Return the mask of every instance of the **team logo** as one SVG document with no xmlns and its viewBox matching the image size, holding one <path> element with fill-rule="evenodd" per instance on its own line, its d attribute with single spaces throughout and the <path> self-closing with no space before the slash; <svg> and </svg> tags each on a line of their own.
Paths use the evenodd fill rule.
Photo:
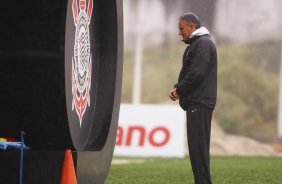
<svg viewBox="0 0 282 184">
<path fill-rule="evenodd" d="M 86 0 L 79 0 L 79 6 L 78 8 L 77 0 L 73 0 L 72 7 L 74 22 L 76 29 L 75 33 L 74 50 L 74 54 L 72 58 L 72 94 L 73 98 L 72 99 L 72 110 L 75 110 L 79 118 L 81 127 L 83 117 L 87 107 L 90 107 L 90 91 L 91 87 L 92 65 L 92 55 L 90 46 L 90 41 L 89 26 L 91 19 L 93 7 L 93 0 L 88 1 L 87 11 L 85 6 L 87 5 Z"/>
</svg>

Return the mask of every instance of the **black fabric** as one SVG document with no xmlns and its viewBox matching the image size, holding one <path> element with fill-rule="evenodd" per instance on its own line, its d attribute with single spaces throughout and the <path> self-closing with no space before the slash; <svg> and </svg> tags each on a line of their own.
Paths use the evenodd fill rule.
<svg viewBox="0 0 282 184">
<path fill-rule="evenodd" d="M 212 184 L 210 174 L 210 161 L 209 154 L 210 142 L 211 126 L 211 122 L 213 110 L 201 105 L 193 105 L 188 107 L 186 112 L 187 118 L 187 134 L 189 153 L 191 163 L 194 176 L 195 184 Z"/>
<path fill-rule="evenodd" d="M 201 104 L 211 109 L 214 109 L 216 103 L 217 93 L 217 54 L 216 49 L 214 44 L 208 35 L 203 35 L 201 36 L 196 36 L 186 42 L 190 44 L 186 49 L 183 56 L 183 63 L 178 79 L 178 83 L 175 85 L 177 94 L 179 94 L 180 98 L 179 102 L 182 109 L 186 110 L 189 105 L 196 104 Z"/>
</svg>

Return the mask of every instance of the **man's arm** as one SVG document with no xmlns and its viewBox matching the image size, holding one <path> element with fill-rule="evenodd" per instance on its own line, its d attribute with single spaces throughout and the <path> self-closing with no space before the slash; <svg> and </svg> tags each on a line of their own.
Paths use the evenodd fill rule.
<svg viewBox="0 0 282 184">
<path fill-rule="evenodd" d="M 188 93 L 194 87 L 200 82 L 205 75 L 208 69 L 208 66 L 211 59 L 211 49 L 210 44 L 211 44 L 209 40 L 201 40 L 195 51 L 195 56 L 191 62 L 191 65 L 190 65 L 184 78 L 175 86 L 176 88 L 176 95 L 177 93 L 180 97 L 181 96 Z"/>
</svg>

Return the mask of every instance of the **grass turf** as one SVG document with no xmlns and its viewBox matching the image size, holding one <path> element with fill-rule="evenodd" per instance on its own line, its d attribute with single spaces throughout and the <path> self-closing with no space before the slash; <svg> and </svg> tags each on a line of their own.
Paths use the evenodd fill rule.
<svg viewBox="0 0 282 184">
<path fill-rule="evenodd" d="M 191 168 L 189 158 L 178 159 L 174 158 L 167 159 L 163 158 L 145 158 L 143 163 L 136 164 L 136 163 L 116 165 L 117 164 L 112 165 L 110 172 L 106 181 L 106 184 L 193 184 L 193 177 Z M 211 157 L 211 172 L 213 184 L 282 184 L 282 158 L 276 157 Z M 134 161 L 133 157 L 128 159 Z"/>
</svg>

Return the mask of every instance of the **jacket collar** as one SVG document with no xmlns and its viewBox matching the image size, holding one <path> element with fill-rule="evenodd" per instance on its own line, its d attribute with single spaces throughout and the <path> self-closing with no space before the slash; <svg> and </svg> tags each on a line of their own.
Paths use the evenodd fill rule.
<svg viewBox="0 0 282 184">
<path fill-rule="evenodd" d="M 190 45 L 191 43 L 199 37 L 203 36 L 204 35 L 210 35 L 209 31 L 204 27 L 201 27 L 199 28 L 192 33 L 191 33 L 190 37 L 186 40 L 183 40 L 183 42 Z"/>
</svg>

